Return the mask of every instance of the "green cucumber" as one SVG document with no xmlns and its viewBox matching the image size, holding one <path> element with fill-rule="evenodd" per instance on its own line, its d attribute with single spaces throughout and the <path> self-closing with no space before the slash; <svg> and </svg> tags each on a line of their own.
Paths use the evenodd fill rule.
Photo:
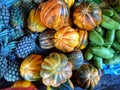
<svg viewBox="0 0 120 90">
<path fill-rule="evenodd" d="M 116 30 L 115 35 L 116 39 L 120 44 L 120 30 Z"/>
<path fill-rule="evenodd" d="M 105 43 L 107 43 L 106 46 L 108 48 L 110 48 L 115 38 L 115 30 L 107 30 L 106 34 L 106 38 Z"/>
<path fill-rule="evenodd" d="M 114 8 L 117 12 L 118 13 L 120 13 L 120 6 L 118 6 Z"/>
<path fill-rule="evenodd" d="M 85 59 L 86 60 L 91 60 L 93 58 L 93 54 L 91 52 L 92 46 L 91 45 L 87 47 L 85 51 L 85 55 L 84 53 L 85 57 L 84 55 Z"/>
<path fill-rule="evenodd" d="M 112 30 L 120 29 L 120 24 L 116 21 L 108 17 L 109 16 L 102 15 L 102 19 L 101 24 L 102 27 L 107 29 Z"/>
<path fill-rule="evenodd" d="M 97 31 L 93 30 L 91 31 L 90 31 L 88 36 L 90 41 L 91 41 L 92 44 L 97 45 L 103 45 L 104 43 L 104 41 L 102 37 Z"/>
<path fill-rule="evenodd" d="M 103 37 L 105 33 L 104 29 L 102 27 L 98 26 L 95 28 L 95 32 L 96 31 Z"/>
<path fill-rule="evenodd" d="M 108 9 L 103 9 L 102 11 L 103 15 L 105 15 L 109 17 L 113 16 L 113 14 L 114 14 L 112 10 Z"/>
<path fill-rule="evenodd" d="M 112 9 L 114 14 L 111 18 L 116 21 L 120 24 L 120 17 L 116 10 L 112 8 L 111 7 L 111 11 Z"/>
<path fill-rule="evenodd" d="M 115 64 L 116 64 L 120 63 L 120 55 L 115 55 L 114 57 L 110 59 L 106 59 L 104 60 L 104 64 L 110 65 Z"/>
<path fill-rule="evenodd" d="M 109 59 L 113 57 L 114 55 L 113 49 L 112 51 L 111 49 L 101 46 L 95 46 L 91 49 L 91 53 L 100 57 L 104 59 Z"/>
<path fill-rule="evenodd" d="M 112 46 L 116 51 L 120 51 L 120 44 L 115 40 L 112 45 Z"/>
<path fill-rule="evenodd" d="M 102 69 L 103 67 L 103 59 L 102 58 L 95 55 L 93 58 L 94 60 L 94 65 L 97 67 L 95 68 Z"/>
</svg>

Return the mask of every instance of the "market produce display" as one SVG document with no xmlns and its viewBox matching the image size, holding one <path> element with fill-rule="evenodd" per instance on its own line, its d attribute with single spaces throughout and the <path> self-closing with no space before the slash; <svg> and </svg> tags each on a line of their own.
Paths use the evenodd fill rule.
<svg viewBox="0 0 120 90">
<path fill-rule="evenodd" d="M 13 84 L 5 88 L 9 89 L 7 90 L 18 89 L 37 90 L 41 85 L 46 87 L 46 90 L 74 90 L 74 82 L 81 88 L 89 90 L 93 90 L 98 84 L 100 80 L 102 74 L 119 74 L 120 62 L 120 0 L 59 0 L 3 0 L 3 2 L 0 1 L 0 78 L 12 83 Z M 0 89 L 4 89 L 0 85 Z M 111 71 L 115 69 L 115 71 Z"/>
</svg>

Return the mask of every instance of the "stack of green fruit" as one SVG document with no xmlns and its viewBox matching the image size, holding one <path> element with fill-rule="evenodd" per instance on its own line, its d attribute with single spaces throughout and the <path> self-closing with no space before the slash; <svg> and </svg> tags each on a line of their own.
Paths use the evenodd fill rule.
<svg viewBox="0 0 120 90">
<path fill-rule="evenodd" d="M 106 8 L 102 10 L 102 20 L 100 25 L 90 32 L 89 33 L 89 44 L 85 51 L 85 54 L 84 55 L 86 60 L 93 60 L 94 65 L 99 69 L 102 69 L 103 68 L 103 64 L 104 64 L 110 65 L 120 63 L 120 54 L 119 56 L 120 50 L 120 17 L 118 13 L 112 8 Z"/>
</svg>

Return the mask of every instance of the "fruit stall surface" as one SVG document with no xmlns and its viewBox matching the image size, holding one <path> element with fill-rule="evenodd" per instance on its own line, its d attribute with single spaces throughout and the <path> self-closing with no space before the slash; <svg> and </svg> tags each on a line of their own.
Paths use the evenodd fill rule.
<svg viewBox="0 0 120 90">
<path fill-rule="evenodd" d="M 0 90 L 120 90 L 120 0 L 0 0 Z"/>
</svg>

